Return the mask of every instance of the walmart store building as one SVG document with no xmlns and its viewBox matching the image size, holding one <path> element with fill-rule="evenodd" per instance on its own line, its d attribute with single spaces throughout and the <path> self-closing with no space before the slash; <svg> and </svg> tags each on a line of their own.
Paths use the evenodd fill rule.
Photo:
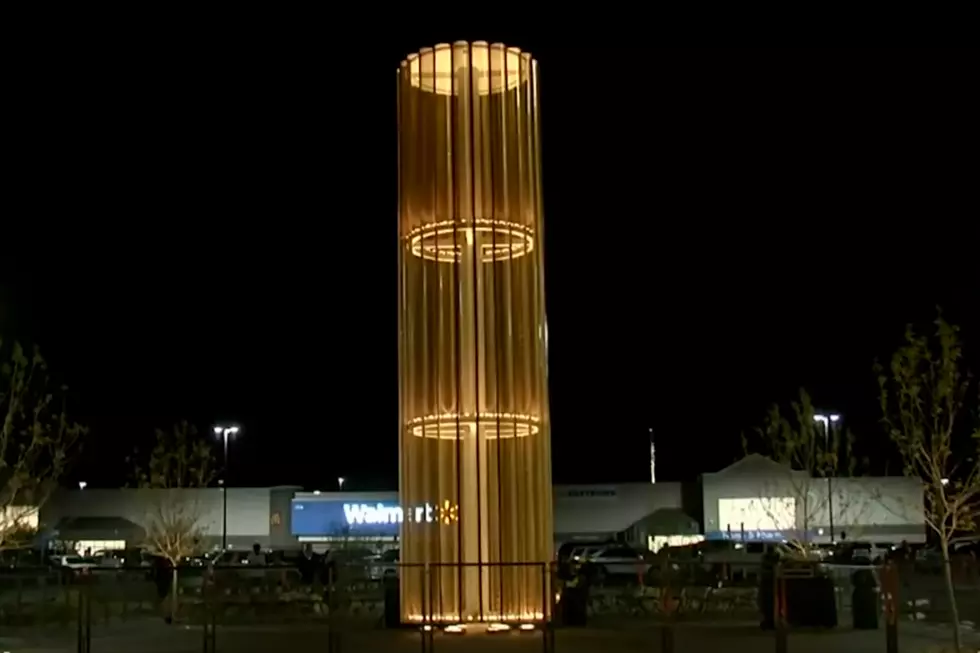
<svg viewBox="0 0 980 653">
<path fill-rule="evenodd" d="M 829 541 L 830 520 L 834 520 L 838 540 L 842 531 L 850 533 L 848 539 L 895 543 L 905 540 L 912 543 L 925 541 L 921 486 L 915 480 L 899 477 L 816 479 L 808 485 L 777 464 L 760 456 L 750 456 L 719 472 L 705 475 L 697 483 L 640 483 L 554 486 L 555 547 L 580 542 L 618 540 L 639 548 L 657 548 L 698 538 L 756 541 L 782 539 L 791 531 L 809 530 L 812 541 Z M 247 548 L 257 542 L 270 549 L 293 549 L 308 541 L 323 550 L 340 541 L 360 541 L 379 546 L 394 546 L 404 520 L 452 526 L 458 518 L 458 507 L 446 501 L 412 506 L 399 505 L 397 492 L 309 492 L 293 486 L 266 488 L 229 488 L 227 525 L 222 520 L 222 488 L 193 490 L 193 502 L 209 546 L 219 546 L 226 527 L 228 543 L 235 548 Z M 59 492 L 40 510 L 42 539 L 67 543 L 81 551 L 139 546 L 146 517 L 159 502 L 163 491 L 131 489 L 84 489 Z M 795 496 L 804 485 L 812 495 L 806 502 Z"/>
<path fill-rule="evenodd" d="M 406 520 L 449 526 L 458 521 L 458 507 L 447 502 L 408 506 L 399 505 L 397 492 L 308 492 L 296 487 L 234 488 L 228 489 L 227 540 L 231 547 L 242 550 L 257 542 L 268 549 L 294 549 L 309 541 L 318 549 L 326 549 L 343 540 L 382 546 L 397 544 L 400 526 Z M 649 537 L 680 533 L 698 534 L 700 524 L 681 509 L 681 485 L 669 483 L 554 486 L 556 545 L 566 542 L 619 540 L 646 547 Z M 143 523 L 164 498 L 163 491 L 134 489 L 93 489 L 59 491 L 42 509 L 39 517 L 44 540 L 63 543 L 80 551 L 138 547 L 144 536 Z M 223 529 L 222 488 L 188 491 L 209 549 L 220 545 Z"/>
</svg>

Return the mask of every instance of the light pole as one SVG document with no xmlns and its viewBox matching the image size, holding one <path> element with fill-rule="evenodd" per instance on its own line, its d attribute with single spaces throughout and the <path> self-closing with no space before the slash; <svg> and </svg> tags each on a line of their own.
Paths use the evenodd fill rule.
<svg viewBox="0 0 980 653">
<path fill-rule="evenodd" d="M 338 482 L 339 490 L 341 491 L 343 490 L 343 486 L 346 479 L 343 477 L 338 477 Z"/>
<path fill-rule="evenodd" d="M 841 419 L 840 414 L 814 414 L 814 421 L 822 424 L 824 429 L 825 445 L 825 450 L 829 449 L 830 439 L 830 425 L 839 423 Z M 832 475 L 827 475 L 827 482 L 828 503 L 829 525 L 829 536 L 831 544 L 835 544 L 833 506 L 832 483 Z"/>
<path fill-rule="evenodd" d="M 222 527 L 222 551 L 227 550 L 227 498 L 229 485 L 227 482 L 229 466 L 228 455 L 228 446 L 229 436 L 233 436 L 239 432 L 239 426 L 214 426 L 213 430 L 216 436 L 222 437 L 223 441 L 224 466 L 223 477 L 219 483 L 223 486 L 222 490 L 223 504 Z"/>
</svg>

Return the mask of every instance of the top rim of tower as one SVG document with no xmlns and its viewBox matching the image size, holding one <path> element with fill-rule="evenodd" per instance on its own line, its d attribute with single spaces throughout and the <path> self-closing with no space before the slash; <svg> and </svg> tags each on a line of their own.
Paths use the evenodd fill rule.
<svg viewBox="0 0 980 653">
<path fill-rule="evenodd" d="M 536 62 L 530 53 L 500 42 L 489 43 L 485 41 L 457 41 L 422 48 L 417 52 L 408 54 L 397 70 L 399 77 L 406 77 L 409 85 L 421 91 L 441 95 L 458 95 L 466 86 L 460 75 L 467 75 L 472 80 L 474 93 L 481 95 L 499 93 L 516 88 L 531 81 Z"/>
</svg>

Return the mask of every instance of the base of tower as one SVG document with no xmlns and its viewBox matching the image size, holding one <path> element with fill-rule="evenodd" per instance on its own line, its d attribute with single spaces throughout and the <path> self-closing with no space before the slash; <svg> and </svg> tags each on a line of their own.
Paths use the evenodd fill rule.
<svg viewBox="0 0 980 653">
<path fill-rule="evenodd" d="M 513 623 L 491 622 L 477 622 L 473 623 L 464 623 L 440 625 L 424 625 L 419 628 L 424 632 L 440 631 L 448 635 L 501 635 L 514 632 L 519 633 L 531 633 L 539 630 L 546 624 L 542 622 L 517 622 Z"/>
<path fill-rule="evenodd" d="M 486 626 L 490 624 L 506 624 L 512 626 L 518 626 L 524 623 L 535 623 L 539 624 L 545 622 L 543 613 L 529 613 L 525 614 L 509 614 L 501 615 L 487 614 L 480 617 L 468 617 L 464 619 L 460 619 L 459 615 L 449 614 L 438 614 L 427 616 L 419 614 L 408 614 L 405 625 L 414 626 L 431 624 L 440 627 L 457 624 L 476 625 Z"/>
</svg>

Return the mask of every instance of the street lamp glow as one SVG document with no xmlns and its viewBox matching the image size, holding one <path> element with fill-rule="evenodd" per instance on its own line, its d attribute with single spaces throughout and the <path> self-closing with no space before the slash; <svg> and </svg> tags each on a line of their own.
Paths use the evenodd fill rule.
<svg viewBox="0 0 980 653">
<path fill-rule="evenodd" d="M 841 420 L 841 414 L 831 414 L 827 415 L 823 414 L 815 414 L 813 417 L 814 422 L 822 423 L 825 427 L 830 423 L 835 423 Z"/>
<path fill-rule="evenodd" d="M 228 426 L 223 426 L 219 425 L 213 427 L 213 431 L 216 436 L 223 437 L 224 440 L 227 441 L 228 437 L 239 433 L 240 427 L 236 425 Z"/>
<path fill-rule="evenodd" d="M 344 477 L 339 477 L 338 480 L 338 485 L 340 490 L 342 490 L 345 479 Z"/>
<path fill-rule="evenodd" d="M 87 486 L 87 482 L 83 481 L 79 481 L 78 485 L 80 490 L 84 490 Z"/>
<path fill-rule="evenodd" d="M 941 479 L 941 483 L 943 486 L 947 486 L 949 483 L 949 479 L 947 478 L 943 478 Z"/>
</svg>

